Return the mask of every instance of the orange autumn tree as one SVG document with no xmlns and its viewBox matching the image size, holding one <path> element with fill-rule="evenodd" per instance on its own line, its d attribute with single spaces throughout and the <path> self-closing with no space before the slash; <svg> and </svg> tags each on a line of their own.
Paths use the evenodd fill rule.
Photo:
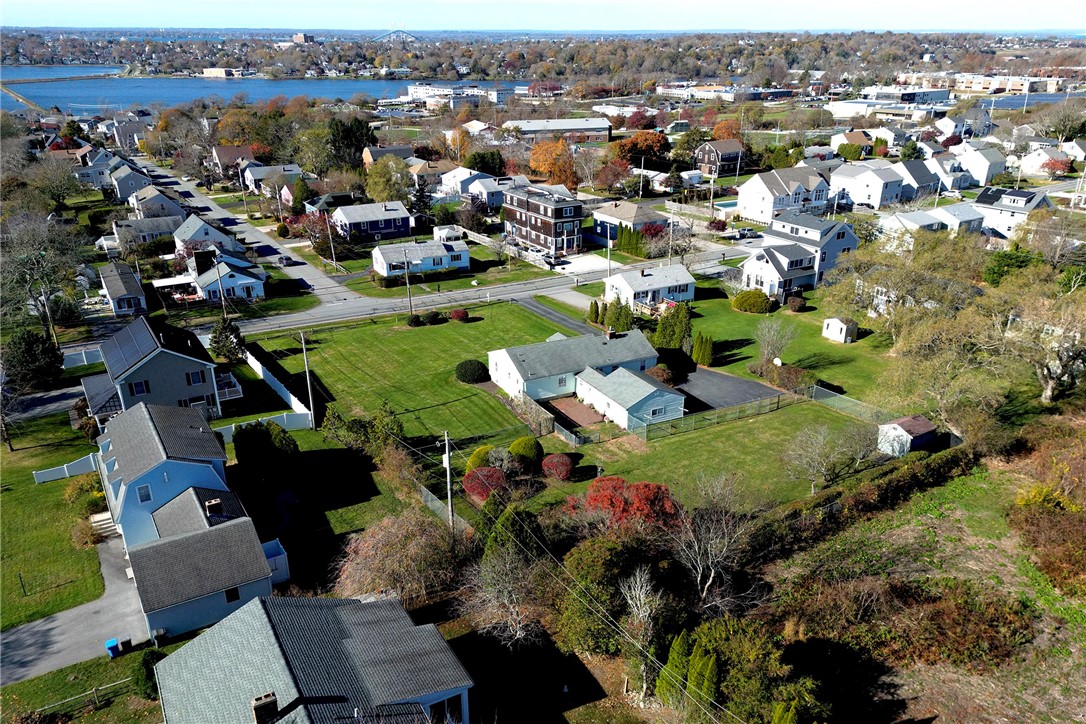
<svg viewBox="0 0 1086 724">
<path fill-rule="evenodd" d="M 733 118 L 723 120 L 716 124 L 713 129 L 712 134 L 714 140 L 733 139 L 738 139 L 740 136 L 740 125 L 738 120 Z"/>
<path fill-rule="evenodd" d="M 530 154 L 529 163 L 530 167 L 538 173 L 546 175 L 550 184 L 561 184 L 572 190 L 576 190 L 580 180 L 575 167 L 571 150 L 565 139 L 560 138 L 550 141 L 541 141 L 534 146 Z"/>
</svg>

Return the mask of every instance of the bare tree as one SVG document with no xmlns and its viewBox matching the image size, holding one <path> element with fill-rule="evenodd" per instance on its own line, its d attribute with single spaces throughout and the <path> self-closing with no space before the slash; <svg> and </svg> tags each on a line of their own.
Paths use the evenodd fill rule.
<svg viewBox="0 0 1086 724">
<path fill-rule="evenodd" d="M 495 238 L 492 237 L 487 243 L 487 246 L 493 251 L 497 260 L 500 264 L 505 262 L 510 249 L 509 243 L 507 238 L 503 233 Z"/>
<path fill-rule="evenodd" d="M 830 430 L 829 426 L 821 425 L 802 429 L 787 448 L 787 454 L 783 459 L 794 478 L 809 481 L 811 486 L 810 494 L 814 495 L 818 489 L 833 484 L 856 465 L 860 456 L 867 458 L 874 453 L 868 451 L 868 442 L 858 433 L 853 437 Z"/>
<path fill-rule="evenodd" d="M 498 547 L 466 571 L 460 604 L 460 612 L 473 621 L 476 628 L 496 638 L 509 648 L 534 642 L 542 638 L 543 630 L 540 620 L 541 610 L 534 593 L 539 576 L 543 574 L 543 563 L 527 559 L 511 546 Z"/>
<path fill-rule="evenodd" d="M 55 208 L 62 208 L 66 199 L 78 193 L 81 188 L 80 184 L 73 174 L 73 169 L 69 162 L 49 157 L 31 165 L 26 169 L 25 174 L 28 185 L 52 201 Z"/>
<path fill-rule="evenodd" d="M 636 643 L 641 683 L 641 698 L 647 695 L 649 682 L 655 672 L 649 670 L 652 659 L 647 653 L 655 634 L 656 618 L 663 604 L 663 598 L 653 585 L 651 574 L 647 566 L 640 566 L 627 578 L 620 582 L 619 589 L 627 605 L 628 615 L 626 621 L 627 632 L 632 640 Z"/>
<path fill-rule="evenodd" d="M 754 335 L 759 347 L 759 360 L 761 367 L 771 363 L 773 359 L 781 357 L 786 349 L 796 337 L 796 330 L 794 326 L 787 323 L 781 317 L 771 317 L 762 321 L 757 325 Z"/>
<path fill-rule="evenodd" d="M 732 574 L 748 534 L 750 525 L 747 517 L 736 512 L 736 477 L 725 474 L 699 484 L 696 493 L 698 499 L 695 506 L 681 506 L 678 522 L 670 534 L 672 548 L 677 560 L 687 571 L 695 586 L 699 608 L 728 607 L 737 600 L 732 587 Z"/>
</svg>

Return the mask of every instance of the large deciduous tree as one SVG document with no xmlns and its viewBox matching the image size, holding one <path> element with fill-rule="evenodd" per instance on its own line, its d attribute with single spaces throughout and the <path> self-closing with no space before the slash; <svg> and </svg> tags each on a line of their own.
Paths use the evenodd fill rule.
<svg viewBox="0 0 1086 724">
<path fill-rule="evenodd" d="M 410 201 L 411 193 L 414 184 L 405 162 L 394 155 L 389 154 L 381 157 L 368 171 L 366 189 L 369 196 L 376 203 L 395 201 L 402 201 L 405 205 Z"/>
<path fill-rule="evenodd" d="M 552 184 L 561 184 L 572 190 L 576 189 L 580 181 L 577 174 L 571 150 L 565 139 L 560 138 L 555 140 L 538 142 L 533 148 L 530 155 L 529 164 L 533 170 L 548 177 L 548 182 Z"/>
</svg>

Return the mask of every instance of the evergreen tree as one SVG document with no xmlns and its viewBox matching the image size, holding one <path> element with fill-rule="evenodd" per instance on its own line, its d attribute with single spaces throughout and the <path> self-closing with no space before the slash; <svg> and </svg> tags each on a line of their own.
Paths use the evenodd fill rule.
<svg viewBox="0 0 1086 724">
<path fill-rule="evenodd" d="M 4 346 L 3 351 L 4 371 L 11 386 L 16 389 L 48 389 L 58 381 L 63 371 L 64 356 L 60 348 L 44 335 L 33 330 L 25 329 L 16 332 Z"/>
<path fill-rule="evenodd" d="M 304 179 L 300 176 L 295 182 L 292 188 L 292 196 L 291 213 L 297 217 L 305 212 L 304 202 L 313 198 L 315 194 Z"/>
<path fill-rule="evenodd" d="M 695 363 L 699 365 L 709 367 L 712 362 L 712 347 L 713 341 L 711 337 L 698 332 L 695 337 L 692 356 Z"/>
<path fill-rule="evenodd" d="M 616 301 L 608 305 L 608 307 L 604 323 L 604 328 L 618 330 L 620 311 L 624 305 Z"/>
<path fill-rule="evenodd" d="M 408 205 L 410 210 L 415 213 L 421 213 L 429 215 L 431 213 L 432 199 L 426 183 L 417 183 L 414 188 Z"/>
<path fill-rule="evenodd" d="M 588 322 L 593 324 L 598 323 L 599 315 L 599 305 L 597 301 L 593 300 L 590 305 L 587 318 Z"/>
<path fill-rule="evenodd" d="M 654 346 L 658 348 L 682 349 L 684 341 L 692 337 L 692 329 L 689 306 L 685 303 L 680 303 L 663 314 L 660 318 L 657 329 L 653 339 Z"/>
<path fill-rule="evenodd" d="M 536 515 L 518 503 L 509 504 L 496 521 L 485 544 L 483 555 L 484 560 L 493 555 L 500 549 L 508 550 L 527 560 L 535 559 L 544 553 L 543 542 L 544 536 Z"/>
<path fill-rule="evenodd" d="M 677 190 L 681 190 L 683 187 L 683 179 L 677 165 L 673 164 L 667 177 L 667 183 L 669 191 L 673 193 Z"/>
<path fill-rule="evenodd" d="M 679 633 L 672 641 L 667 661 L 656 680 L 655 689 L 658 697 L 666 704 L 673 707 L 677 707 L 682 704 L 683 692 L 689 668 L 691 650 L 689 636 L 685 630 Z"/>
<path fill-rule="evenodd" d="M 229 362 L 239 362 L 245 360 L 244 338 L 240 329 L 234 321 L 223 315 L 216 324 L 211 334 L 209 348 L 213 356 L 223 359 Z"/>
<path fill-rule="evenodd" d="M 713 653 L 703 656 L 700 664 L 697 683 L 691 682 L 688 686 L 688 693 L 706 709 L 711 709 L 716 697 L 719 684 L 719 676 L 717 656 Z M 698 713 L 702 713 L 700 707 Z"/>
<path fill-rule="evenodd" d="M 633 328 L 633 313 L 630 306 L 623 304 L 619 308 L 615 318 L 615 332 L 626 332 Z"/>
<path fill-rule="evenodd" d="M 610 306 L 607 302 L 603 302 L 599 304 L 599 309 L 597 319 L 597 323 L 605 327 L 606 325 L 606 319 Z"/>
</svg>

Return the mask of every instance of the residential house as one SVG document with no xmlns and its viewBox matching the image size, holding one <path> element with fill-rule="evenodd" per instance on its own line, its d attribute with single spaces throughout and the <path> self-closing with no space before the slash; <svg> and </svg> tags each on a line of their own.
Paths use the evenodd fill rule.
<svg viewBox="0 0 1086 724">
<path fill-rule="evenodd" d="M 920 231 L 936 232 L 942 229 L 942 221 L 925 210 L 914 211 L 883 215 L 878 218 L 878 226 L 884 248 L 894 252 L 913 249 L 914 241 L 913 232 Z"/>
<path fill-rule="evenodd" d="M 175 247 L 178 252 L 185 250 L 191 251 L 215 248 L 238 254 L 245 255 L 245 246 L 235 236 L 193 214 L 188 217 L 185 221 L 174 233 Z"/>
<path fill-rule="evenodd" d="M 925 160 L 948 153 L 940 144 L 931 141 L 918 141 L 917 144 L 918 149 L 924 154 Z"/>
<path fill-rule="evenodd" d="M 100 374 L 83 377 L 81 381 L 88 404 L 88 414 L 101 421 L 141 403 L 203 408 L 211 416 L 218 416 L 220 402 L 214 362 L 193 333 L 158 321 L 152 322 L 142 315 L 98 345 L 107 371 Z"/>
<path fill-rule="evenodd" d="M 836 154 L 841 146 L 847 144 L 854 145 L 860 147 L 862 155 L 870 154 L 873 148 L 873 139 L 866 131 L 860 130 L 846 132 L 833 134 L 830 139 L 830 146 Z"/>
<path fill-rule="evenodd" d="M 251 145 L 238 146 L 230 145 L 217 145 L 212 148 L 210 163 L 220 175 L 234 174 L 237 166 L 244 162 L 255 162 Z"/>
<path fill-rule="evenodd" d="M 439 271 L 470 270 L 470 256 L 467 244 L 460 240 L 435 241 L 410 242 L 377 246 L 372 252 L 373 270 L 383 277 L 401 276 L 408 272 L 415 274 Z"/>
<path fill-rule="evenodd" d="M 209 722 L 336 722 L 426 724 L 436 721 L 469 722 L 468 690 L 475 684 L 434 624 L 416 626 L 397 598 L 354 599 L 266 597 L 251 601 L 158 663 L 155 670 L 164 721 L 170 724 L 205 724 Z"/>
<path fill-rule="evenodd" d="M 133 150 L 137 148 L 140 141 L 144 140 L 149 127 L 147 124 L 139 121 L 126 121 L 115 123 L 112 128 L 113 141 L 119 146 L 124 149 Z"/>
<path fill-rule="evenodd" d="M 121 253 L 126 253 L 139 244 L 147 243 L 163 237 L 170 237 L 181 227 L 185 220 L 182 215 L 174 216 L 153 217 L 121 220 L 114 220 L 113 225 L 113 241 Z"/>
<path fill-rule="evenodd" d="M 189 275 L 200 297 L 211 302 L 219 302 L 224 295 L 228 299 L 240 299 L 251 302 L 265 298 L 265 283 L 269 276 L 260 266 L 236 258 L 226 254 L 219 254 L 215 251 L 198 251 L 188 259 Z"/>
<path fill-rule="evenodd" d="M 938 188 L 945 190 L 958 190 L 969 187 L 973 181 L 972 176 L 962 168 L 959 158 L 948 154 L 937 158 L 933 158 L 924 161 L 925 166 L 938 178 L 939 182 Z"/>
<path fill-rule="evenodd" d="M 476 178 L 467 185 L 467 194 L 474 198 L 484 201 L 491 212 L 499 210 L 504 203 L 505 191 L 509 189 L 526 187 L 530 185 L 528 177 L 521 175 L 492 178 Z"/>
<path fill-rule="evenodd" d="M 464 167 L 457 167 L 452 170 L 442 174 L 438 192 L 442 196 L 455 198 L 467 193 L 470 186 L 475 180 L 495 178 L 493 176 Z"/>
<path fill-rule="evenodd" d="M 628 305 L 635 309 L 640 305 L 654 306 L 664 300 L 676 302 L 685 302 L 694 300 L 695 280 L 688 270 L 680 263 L 667 266 L 630 271 L 605 277 L 604 299 L 609 303 L 617 301 L 621 304 Z"/>
<path fill-rule="evenodd" d="M 477 120 L 473 120 L 460 125 L 471 137 L 479 136 L 480 134 L 491 135 L 497 130 L 497 127 L 484 121 Z"/>
<path fill-rule="evenodd" d="M 697 147 L 694 152 L 694 164 L 706 175 L 713 177 L 718 177 L 736 173 L 741 165 L 743 153 L 743 143 L 736 139 L 723 139 L 704 143 Z"/>
<path fill-rule="evenodd" d="M 331 222 L 346 236 L 356 235 L 361 243 L 376 243 L 382 241 L 410 236 L 410 216 L 402 201 L 386 202 L 336 207 L 331 216 Z"/>
<path fill-rule="evenodd" d="M 825 178 L 829 178 L 833 171 L 847 163 L 844 159 L 834 157 L 831 150 L 828 157 L 824 157 L 820 154 L 815 154 L 800 160 L 796 163 L 796 167 L 810 169 L 820 174 Z"/>
<path fill-rule="evenodd" d="M 988 136 L 994 128 L 991 117 L 990 110 L 979 104 L 961 114 L 961 119 L 964 125 L 964 130 L 963 135 L 978 138 Z"/>
<path fill-rule="evenodd" d="M 965 122 L 963 118 L 956 116 L 946 116 L 935 121 L 934 126 L 938 132 L 938 139 L 940 142 L 944 141 L 948 138 L 956 136 L 961 138 L 965 130 Z"/>
<path fill-rule="evenodd" d="M 856 321 L 847 317 L 832 317 L 826 319 L 823 324 L 822 331 L 822 337 L 845 344 L 849 344 L 855 342 L 858 337 L 858 325 Z"/>
<path fill-rule="evenodd" d="M 436 161 L 425 161 L 411 166 L 408 170 L 414 181 L 415 186 L 423 186 L 430 192 L 436 191 L 441 182 L 443 175 L 458 168 L 457 164 L 447 159 L 440 159 Z"/>
<path fill-rule="evenodd" d="M 128 203 L 132 208 L 136 218 L 140 219 L 171 216 L 185 216 L 186 212 L 179 199 L 175 199 L 153 186 L 148 186 L 137 191 L 128 198 Z"/>
<path fill-rule="evenodd" d="M 1051 209 L 1055 206 L 1043 191 L 1010 190 L 1001 188 L 985 187 L 972 202 L 974 208 L 984 216 L 983 229 L 985 233 L 1005 238 L 1009 238 L 1020 224 L 1024 222 L 1032 211 L 1045 208 Z"/>
<path fill-rule="evenodd" d="M 831 190 L 838 201 L 878 209 L 890 204 L 898 203 L 901 199 L 903 179 L 890 168 L 873 168 L 869 165 L 859 163 L 843 165 L 832 173 L 830 180 Z"/>
<path fill-rule="evenodd" d="M 266 196 L 274 198 L 278 190 L 271 181 L 278 179 L 280 186 L 292 186 L 303 173 L 300 167 L 295 164 L 268 166 L 250 164 L 245 167 L 242 173 L 246 188 L 253 193 L 261 193 Z"/>
<path fill-rule="evenodd" d="M 562 186 L 534 185 L 506 190 L 504 194 L 504 208 L 505 231 L 509 239 L 529 248 L 556 255 L 562 255 L 579 252 L 582 247 L 581 223 L 584 214 L 582 202 Z"/>
<path fill-rule="evenodd" d="M 760 289 L 770 296 L 776 295 L 787 296 L 793 292 L 811 289 L 824 280 L 825 273 L 834 267 L 840 255 L 858 247 L 859 239 L 849 224 L 802 213 L 787 212 L 774 219 L 763 233 L 762 246 L 740 264 L 743 287 Z"/>
<path fill-rule="evenodd" d="M 819 214 L 825 211 L 830 195 L 830 186 L 825 177 L 814 168 L 797 166 L 793 168 L 783 168 L 756 174 L 739 187 L 737 210 L 741 218 L 763 224 L 769 224 L 777 214 L 789 211 L 796 211 Z"/>
<path fill-rule="evenodd" d="M 901 201 L 908 201 L 929 196 L 938 193 L 941 183 L 940 178 L 930 170 L 925 162 L 921 160 L 911 160 L 893 164 L 890 168 L 902 179 L 901 192 Z"/>
<path fill-rule="evenodd" d="M 1059 150 L 1066 154 L 1070 158 L 1079 163 L 1086 162 L 1086 139 L 1076 139 L 1063 142 L 1059 146 Z"/>
<path fill-rule="evenodd" d="M 658 354 L 639 329 L 624 333 L 567 337 L 559 334 L 544 342 L 496 350 L 488 351 L 488 364 L 491 380 L 514 399 L 522 394 L 533 400 L 539 400 L 574 395 L 577 389 L 577 375 L 587 369 L 595 369 L 608 374 L 620 368 L 641 372 L 655 366 Z"/>
<path fill-rule="evenodd" d="M 117 262 L 111 262 L 100 268 L 102 287 L 115 317 L 144 313 L 147 311 L 146 296 L 139 279 L 128 264 Z"/>
<path fill-rule="evenodd" d="M 620 367 L 606 374 L 593 368 L 587 368 L 577 375 L 576 392 L 578 398 L 586 405 L 593 408 L 607 419 L 624 429 L 631 430 L 642 429 L 650 424 L 682 418 L 684 412 L 685 396 L 680 392 L 671 388 L 642 372 Z"/>
<path fill-rule="evenodd" d="M 927 213 L 940 221 L 943 227 L 951 232 L 951 236 L 955 236 L 959 233 L 979 233 L 983 228 L 984 215 L 968 202 L 961 202 L 928 210 Z"/>
<path fill-rule="evenodd" d="M 616 201 L 597 206 L 593 211 L 594 234 L 608 240 L 613 240 L 617 238 L 619 228 L 624 227 L 635 231 L 639 231 L 648 224 L 655 224 L 666 227 L 670 222 L 668 218 L 650 207 L 632 203 L 627 201 Z"/>
<path fill-rule="evenodd" d="M 503 129 L 519 131 L 521 139 L 532 145 L 539 140 L 550 140 L 558 135 L 572 143 L 610 143 L 612 126 L 608 118 L 580 118 L 572 119 L 511 120 L 503 123 Z"/>
<path fill-rule="evenodd" d="M 1006 158 L 1000 150 L 994 147 L 989 147 L 968 151 L 956 156 L 962 170 L 970 175 L 974 185 L 985 186 L 989 185 L 997 175 L 1003 173 L 1006 169 Z"/>
<path fill-rule="evenodd" d="M 152 182 L 148 177 L 126 165 L 122 165 L 111 173 L 111 181 L 118 201 L 126 202 L 131 195 L 144 188 L 151 186 Z"/>
<path fill-rule="evenodd" d="M 934 444 L 937 436 L 936 428 L 932 422 L 922 415 L 914 415 L 896 419 L 887 423 L 879 425 L 877 441 L 878 450 L 882 453 L 896 457 L 901 457 L 914 450 L 922 450 Z"/>
<path fill-rule="evenodd" d="M 412 146 L 389 146 L 385 147 L 377 146 L 372 146 L 364 149 L 362 156 L 364 167 L 368 169 L 383 156 L 391 155 L 402 160 L 405 160 L 412 157 L 414 152 Z"/>
<path fill-rule="evenodd" d="M 349 206 L 355 204 L 357 200 L 353 194 L 346 192 L 333 192 L 309 200 L 304 202 L 305 213 L 330 213 L 335 209 L 341 206 Z"/>
<path fill-rule="evenodd" d="M 1019 167 L 1023 175 L 1034 177 L 1046 177 L 1052 175 L 1045 166 L 1051 162 L 1055 164 L 1068 163 L 1071 159 L 1065 152 L 1050 147 L 1038 149 L 1020 158 Z"/>
<path fill-rule="evenodd" d="M 909 134 L 899 126 L 895 125 L 889 125 L 883 127 L 864 130 L 872 138 L 872 145 L 878 138 L 886 141 L 888 148 L 895 149 L 904 145 L 910 138 Z"/>
</svg>

